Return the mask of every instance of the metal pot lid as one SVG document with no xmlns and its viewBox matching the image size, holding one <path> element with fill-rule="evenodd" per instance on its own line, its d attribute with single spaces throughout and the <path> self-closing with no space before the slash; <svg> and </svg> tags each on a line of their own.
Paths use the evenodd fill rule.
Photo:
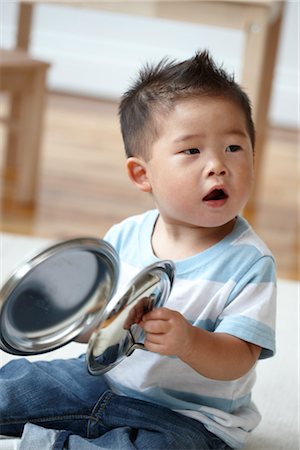
<svg viewBox="0 0 300 450">
<path fill-rule="evenodd" d="M 48 248 L 23 264 L 14 272 L 0 291 L 0 348 L 11 354 L 20 355 L 29 355 L 43 353 L 61 347 L 97 324 L 110 299 L 114 293 L 119 274 L 119 264 L 116 252 L 107 242 L 99 239 L 84 237 L 61 242 Z"/>
<path fill-rule="evenodd" d="M 167 299 L 171 291 L 173 283 L 175 267 L 171 261 L 161 261 L 147 267 L 136 276 L 131 282 L 125 293 L 121 297 L 115 296 L 107 305 L 104 311 L 97 329 L 92 335 L 90 339 L 86 355 L 86 359 L 89 372 L 94 375 L 98 375 L 104 373 L 122 361 L 126 356 L 130 356 L 135 349 L 145 349 L 143 345 L 143 329 L 137 324 L 144 313 L 150 311 L 154 308 L 161 307 Z"/>
</svg>

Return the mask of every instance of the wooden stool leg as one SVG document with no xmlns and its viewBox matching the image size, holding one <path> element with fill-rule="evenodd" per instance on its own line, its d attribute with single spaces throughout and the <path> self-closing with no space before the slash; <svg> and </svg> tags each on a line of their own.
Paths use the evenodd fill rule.
<svg viewBox="0 0 300 450">
<path fill-rule="evenodd" d="M 15 185 L 15 199 L 22 202 L 33 203 L 36 197 L 38 173 L 41 135 L 43 116 L 43 109 L 45 89 L 46 73 L 46 68 L 41 68 L 35 72 L 29 80 L 28 89 L 24 89 L 20 98 L 19 109 L 19 123 L 20 127 L 16 143 L 17 167 Z"/>
</svg>

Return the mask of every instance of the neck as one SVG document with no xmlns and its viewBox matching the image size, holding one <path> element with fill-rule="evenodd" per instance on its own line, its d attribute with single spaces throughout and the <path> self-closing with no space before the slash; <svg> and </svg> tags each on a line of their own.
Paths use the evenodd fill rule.
<svg viewBox="0 0 300 450">
<path fill-rule="evenodd" d="M 235 223 L 236 219 L 232 219 L 230 222 L 218 227 L 197 227 L 171 223 L 167 222 L 160 216 L 159 216 L 152 235 L 152 247 L 156 256 L 161 259 L 169 259 L 176 260 L 188 258 L 203 251 L 216 244 L 232 231 Z"/>
</svg>

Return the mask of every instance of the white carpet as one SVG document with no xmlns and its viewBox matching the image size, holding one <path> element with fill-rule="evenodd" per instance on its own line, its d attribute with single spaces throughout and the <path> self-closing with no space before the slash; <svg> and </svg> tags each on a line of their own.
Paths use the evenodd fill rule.
<svg viewBox="0 0 300 450">
<path fill-rule="evenodd" d="M 259 362 L 257 372 L 257 381 L 253 395 L 254 400 L 261 412 L 263 417 L 261 424 L 253 434 L 250 443 L 246 446 L 247 450 L 300 450 L 299 431 L 299 299 L 299 283 L 279 279 L 278 287 L 277 352 L 276 357 Z M 24 259 L 51 244 L 51 241 L 33 238 L 27 238 L 3 233 L 0 237 L 0 281 L 2 285 L 10 272 Z M 53 359 L 57 357 L 64 357 L 75 356 L 82 353 L 86 347 L 80 344 L 72 343 L 60 349 L 44 355 L 31 357 L 28 359 Z M 18 447 L 16 440 L 10 441 L 0 441 L 0 450 L 14 450 Z M 1 351 L 1 364 L 5 363 L 13 357 Z"/>
</svg>

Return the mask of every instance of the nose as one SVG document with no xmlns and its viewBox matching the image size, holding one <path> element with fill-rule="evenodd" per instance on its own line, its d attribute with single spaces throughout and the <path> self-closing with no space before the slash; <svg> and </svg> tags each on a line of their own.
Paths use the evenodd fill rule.
<svg viewBox="0 0 300 450">
<path fill-rule="evenodd" d="M 227 174 L 227 169 L 222 159 L 218 157 L 214 156 L 216 157 L 212 157 L 207 161 L 206 170 L 206 174 L 208 177 L 215 176 L 223 176 Z"/>
</svg>

